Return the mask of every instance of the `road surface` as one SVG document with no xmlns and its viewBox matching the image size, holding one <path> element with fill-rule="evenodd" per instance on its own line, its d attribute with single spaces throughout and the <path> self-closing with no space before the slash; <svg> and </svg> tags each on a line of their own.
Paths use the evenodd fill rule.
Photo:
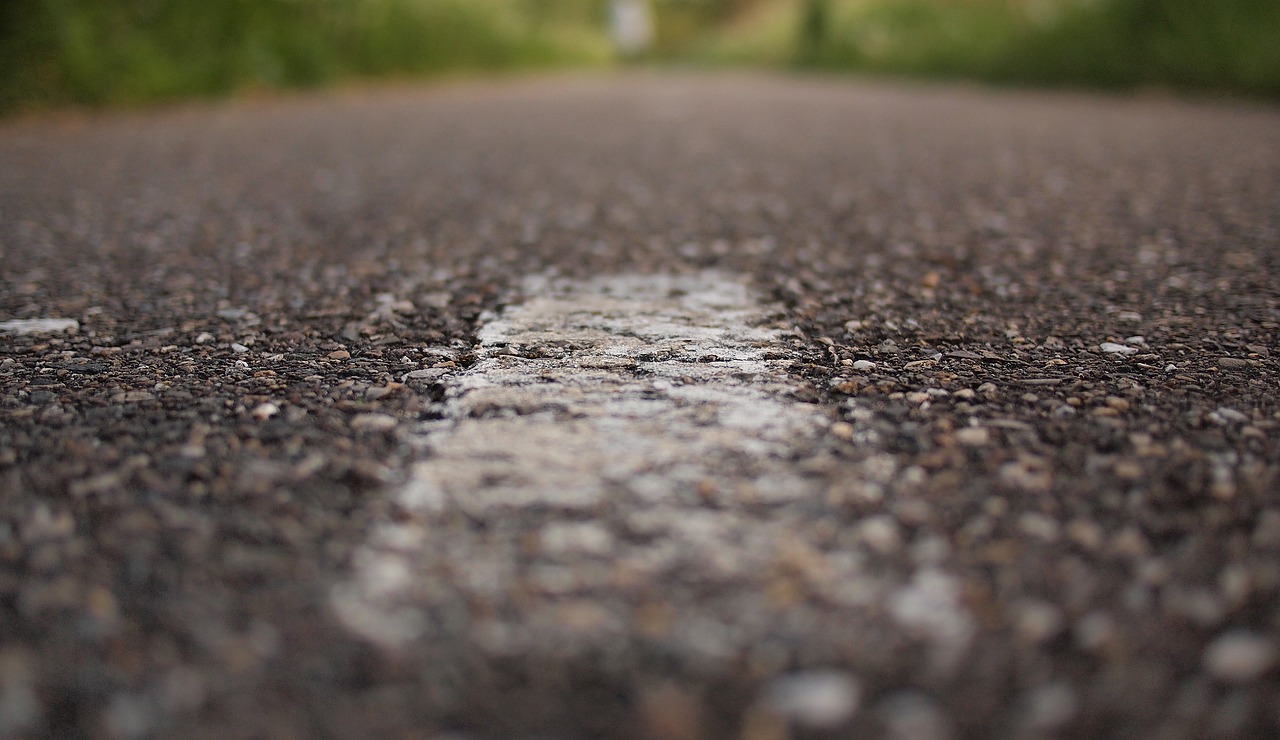
<svg viewBox="0 0 1280 740">
<path fill-rule="evenodd" d="M 342 92 L 151 111 L 19 119 L 0 125 L 0 736 L 171 737 L 673 738 L 1260 737 L 1280 734 L 1280 278 L 1280 110 L 1250 103 L 1088 96 L 774 77 L 631 75 Z"/>
</svg>

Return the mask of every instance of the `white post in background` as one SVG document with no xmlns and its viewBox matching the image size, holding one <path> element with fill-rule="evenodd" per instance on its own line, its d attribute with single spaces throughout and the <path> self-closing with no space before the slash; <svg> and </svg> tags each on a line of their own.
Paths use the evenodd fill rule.
<svg viewBox="0 0 1280 740">
<path fill-rule="evenodd" d="M 648 49 L 653 40 L 654 30 L 651 12 L 647 0 L 612 0 L 610 8 L 610 21 L 615 44 L 623 56 L 632 57 L 639 55 Z"/>
</svg>

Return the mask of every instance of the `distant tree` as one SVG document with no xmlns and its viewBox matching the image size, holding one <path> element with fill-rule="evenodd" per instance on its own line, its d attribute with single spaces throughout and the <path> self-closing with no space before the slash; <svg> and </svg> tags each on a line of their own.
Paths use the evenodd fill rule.
<svg viewBox="0 0 1280 740">
<path fill-rule="evenodd" d="M 818 61 L 828 37 L 830 21 L 830 0 L 806 0 L 803 12 L 801 25 L 800 50 L 802 61 L 812 63 Z"/>
</svg>

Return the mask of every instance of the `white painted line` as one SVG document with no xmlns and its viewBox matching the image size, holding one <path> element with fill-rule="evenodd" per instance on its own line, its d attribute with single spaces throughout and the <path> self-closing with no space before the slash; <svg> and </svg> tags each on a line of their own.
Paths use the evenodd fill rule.
<svg viewBox="0 0 1280 740">
<path fill-rule="evenodd" d="M 14 333 L 21 335 L 36 333 L 50 333 L 73 332 L 79 330 L 79 322 L 73 319 L 51 318 L 39 318 L 37 319 L 19 319 L 0 322 L 0 332 Z"/>
<path fill-rule="evenodd" d="M 726 575 L 759 567 L 772 558 L 764 528 L 739 511 L 823 496 L 826 482 L 807 476 L 801 459 L 821 450 L 831 420 L 821 408 L 795 400 L 799 381 L 786 370 L 792 360 L 780 307 L 760 302 L 739 278 L 709 272 L 694 275 L 616 276 L 577 282 L 543 277 L 528 279 L 522 289 L 527 299 L 484 324 L 479 333 L 478 363 L 449 382 L 445 420 L 426 433 L 427 458 L 414 466 L 410 480 L 396 496 L 411 521 L 382 525 L 358 553 L 352 578 L 333 591 L 334 610 L 351 630 L 371 640 L 394 646 L 414 639 L 430 628 L 429 606 L 449 600 L 504 601 L 533 579 L 541 591 L 556 591 L 557 566 L 587 558 L 592 569 L 636 559 L 682 557 L 679 548 L 705 558 L 705 567 Z M 658 537 L 644 547 L 619 542 L 619 527 L 634 533 L 649 527 Z M 566 591 L 579 588 L 583 570 L 561 573 Z M 766 552 L 742 551 L 763 544 Z"/>
</svg>

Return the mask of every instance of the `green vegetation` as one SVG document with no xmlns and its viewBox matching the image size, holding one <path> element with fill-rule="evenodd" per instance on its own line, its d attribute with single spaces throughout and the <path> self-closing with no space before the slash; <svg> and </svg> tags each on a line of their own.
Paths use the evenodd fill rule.
<svg viewBox="0 0 1280 740">
<path fill-rule="evenodd" d="M 605 62 L 612 54 L 600 23 L 605 0 L 203 0 L 7 0 L 0 4 L 0 109 L 32 105 L 130 103 L 196 95 L 216 95 L 249 88 L 305 87 L 356 77 L 433 74 L 461 70 L 489 70 Z"/>
<path fill-rule="evenodd" d="M 684 48 L 689 58 L 715 63 L 774 63 L 782 57 L 809 68 L 940 77 L 960 77 L 1005 83 L 1123 88 L 1162 86 L 1280 97 L 1280 3 L 1275 0 L 772 0 L 762 0 L 735 20 Z"/>
<path fill-rule="evenodd" d="M 1140 85 L 1165 85 L 1188 88 L 1217 89 L 1274 97 L 1280 96 L 1280 2 L 1265 0 L 1116 0 L 1083 4 L 1079 0 L 1023 37 L 1012 40 L 1006 52 L 988 72 L 989 78 L 1024 83 L 1060 83 L 1120 87 Z"/>
<path fill-rule="evenodd" d="M 350 79 L 610 63 L 614 57 L 606 26 L 608 0 L 86 0 L 3 0 L 0 4 L 0 111 L 28 106 L 129 103 L 230 93 L 249 89 L 312 86 Z M 976 79 L 1000 83 L 1125 88 L 1155 86 L 1207 90 L 1280 98 L 1280 0 L 652 0 L 658 36 L 650 60 L 693 64 L 765 66 Z"/>
</svg>

